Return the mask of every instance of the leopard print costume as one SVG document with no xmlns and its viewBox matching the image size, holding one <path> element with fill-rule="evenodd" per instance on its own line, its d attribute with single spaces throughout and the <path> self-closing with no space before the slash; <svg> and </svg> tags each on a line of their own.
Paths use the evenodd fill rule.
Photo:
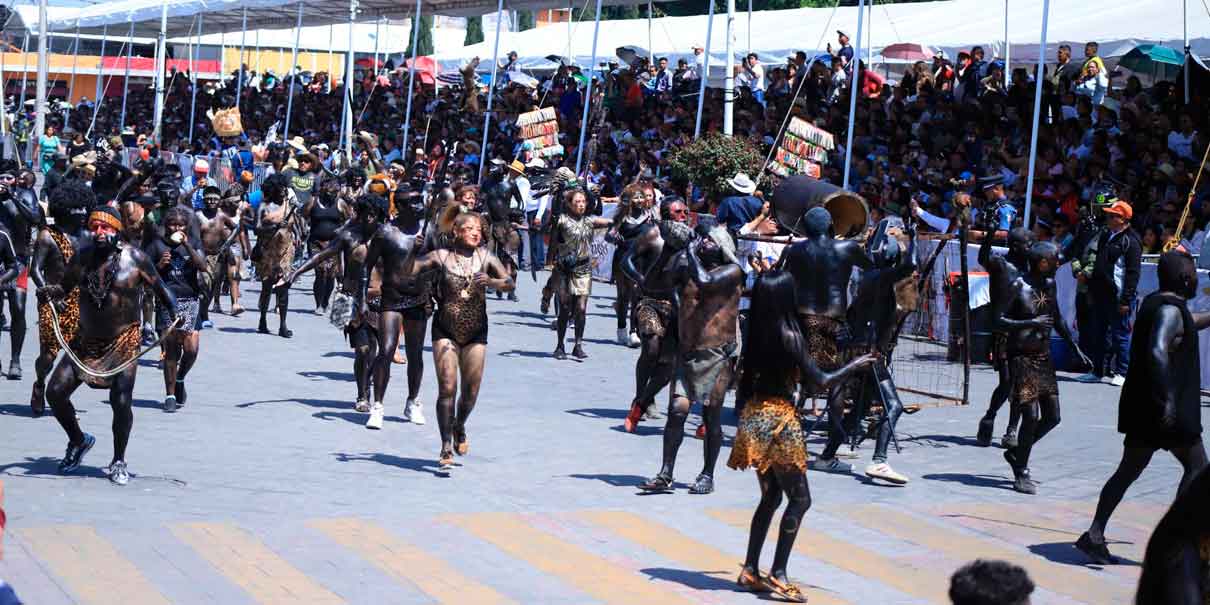
<svg viewBox="0 0 1210 605">
<path fill-rule="evenodd" d="M 115 368 L 138 354 L 141 340 L 141 331 L 138 322 L 126 326 L 115 339 L 99 338 L 88 338 L 78 335 L 71 342 L 72 349 L 80 360 L 92 371 L 103 372 Z M 110 388 L 114 377 L 101 378 L 88 375 L 77 366 L 73 366 L 78 379 L 94 389 Z"/>
<path fill-rule="evenodd" d="M 48 353 L 52 358 L 57 357 L 61 349 L 60 345 L 54 330 L 54 317 L 49 306 L 50 302 L 39 302 L 38 308 L 39 343 L 42 351 Z M 62 309 L 59 313 L 59 326 L 65 341 L 70 342 L 75 336 L 78 329 L 80 315 L 79 296 L 79 289 L 76 288 L 66 294 Z M 48 229 L 48 234 L 55 243 L 67 264 L 74 255 L 75 251 L 68 237 L 55 229 Z"/>
</svg>

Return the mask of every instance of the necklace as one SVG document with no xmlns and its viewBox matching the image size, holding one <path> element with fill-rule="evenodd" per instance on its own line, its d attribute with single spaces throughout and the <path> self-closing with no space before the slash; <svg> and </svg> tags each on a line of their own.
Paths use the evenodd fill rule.
<svg viewBox="0 0 1210 605">
<path fill-rule="evenodd" d="M 111 254 L 96 271 L 88 273 L 85 281 L 87 290 L 97 308 L 102 308 L 105 304 L 110 290 L 116 277 L 118 265 Z"/>
<path fill-rule="evenodd" d="M 469 299 L 471 295 L 470 289 L 473 283 L 471 277 L 471 273 L 474 263 L 473 251 L 471 257 L 467 258 L 464 264 L 463 258 L 455 252 L 455 262 L 459 271 L 459 275 L 464 281 L 464 287 L 460 290 L 459 295 L 463 300 Z"/>
</svg>

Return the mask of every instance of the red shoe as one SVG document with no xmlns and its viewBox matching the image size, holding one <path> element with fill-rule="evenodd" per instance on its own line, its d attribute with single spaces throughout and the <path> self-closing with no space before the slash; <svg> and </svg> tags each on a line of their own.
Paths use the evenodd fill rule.
<svg viewBox="0 0 1210 605">
<path fill-rule="evenodd" d="M 700 424 L 696 430 L 695 437 L 698 439 L 704 439 L 706 435 L 706 428 L 704 424 Z"/>
<path fill-rule="evenodd" d="M 642 417 L 644 412 L 644 408 L 638 401 L 634 401 L 624 422 L 625 431 L 629 433 L 633 433 Z"/>
</svg>

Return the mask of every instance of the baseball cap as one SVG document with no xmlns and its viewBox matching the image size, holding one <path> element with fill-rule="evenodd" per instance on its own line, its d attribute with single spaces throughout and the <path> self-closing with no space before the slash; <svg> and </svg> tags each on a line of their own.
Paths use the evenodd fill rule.
<svg viewBox="0 0 1210 605">
<path fill-rule="evenodd" d="M 197 159 L 194 165 L 194 170 L 196 173 L 207 174 L 210 169 L 209 163 L 203 159 Z"/>
<path fill-rule="evenodd" d="M 1109 214 L 1115 214 L 1126 220 L 1130 220 L 1133 215 L 1132 207 L 1125 201 L 1119 199 L 1113 201 L 1107 206 L 1102 209 L 1103 212 Z"/>
</svg>

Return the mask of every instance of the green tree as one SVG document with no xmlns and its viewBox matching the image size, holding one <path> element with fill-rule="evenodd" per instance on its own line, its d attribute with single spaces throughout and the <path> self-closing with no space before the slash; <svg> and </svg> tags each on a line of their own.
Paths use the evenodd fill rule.
<svg viewBox="0 0 1210 605">
<path fill-rule="evenodd" d="M 682 178 L 702 188 L 710 200 L 719 201 L 731 188 L 727 181 L 740 171 L 749 174 L 759 174 L 764 159 L 757 148 L 745 138 L 725 136 L 719 133 L 711 133 L 675 150 L 670 158 L 670 168 L 674 178 Z"/>
<path fill-rule="evenodd" d="M 484 35 L 482 25 L 482 18 L 478 16 L 467 18 L 467 26 L 464 41 L 464 46 L 478 43 L 484 41 Z"/>
<path fill-rule="evenodd" d="M 433 17 L 421 15 L 419 24 L 418 49 L 417 56 L 426 56 L 434 54 L 434 46 L 432 38 Z M 408 46 L 404 53 L 409 57 L 412 55 L 411 41 L 410 36 Z M 468 26 L 467 38 L 469 39 L 470 33 Z"/>
<path fill-rule="evenodd" d="M 517 31 L 526 31 L 535 27 L 535 19 L 532 11 L 523 10 L 518 12 Z"/>
</svg>

